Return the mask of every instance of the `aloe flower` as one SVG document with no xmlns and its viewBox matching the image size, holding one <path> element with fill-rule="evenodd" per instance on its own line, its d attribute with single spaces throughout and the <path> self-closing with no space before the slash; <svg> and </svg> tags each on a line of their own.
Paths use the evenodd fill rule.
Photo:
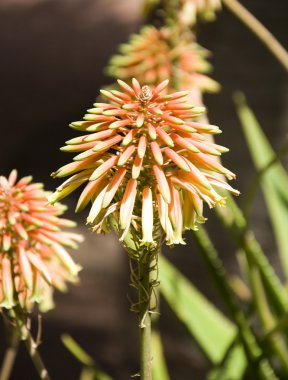
<svg viewBox="0 0 288 380">
<path fill-rule="evenodd" d="M 130 229 L 142 235 L 142 243 L 147 245 L 155 243 L 160 223 L 168 244 L 183 243 L 182 232 L 186 229 L 196 229 L 196 222 L 203 222 L 203 203 L 207 203 L 209 207 L 226 203 L 216 188 L 224 188 L 235 194 L 239 193 L 216 175 L 220 173 L 230 179 L 235 178 L 234 174 L 219 163 L 216 158 L 228 149 L 207 141 L 205 136 L 221 133 L 217 126 L 197 122 L 197 118 L 204 112 L 203 107 L 195 107 L 187 102 L 188 92 L 182 91 L 167 95 L 160 94 L 168 85 L 168 81 L 164 81 L 154 88 L 145 85 L 141 87 L 137 80 L 133 79 L 133 87 L 120 80 L 118 82 L 122 90 L 101 91 L 102 95 L 107 99 L 107 103 L 95 103 L 85 116 L 84 121 L 72 122 L 71 127 L 86 133 L 67 142 L 62 151 L 78 153 L 72 162 L 60 168 L 52 175 L 59 178 L 70 176 L 49 199 L 51 204 L 65 197 L 81 185 L 85 184 L 77 204 L 76 211 L 82 211 L 91 200 L 92 204 L 87 220 L 96 232 L 109 232 L 109 216 L 113 215 L 119 226 L 120 240 L 123 240 Z"/>
<path fill-rule="evenodd" d="M 191 32 L 182 34 L 177 40 L 177 44 L 173 47 L 171 42 L 175 37 L 175 29 L 163 27 L 159 30 L 152 26 L 145 26 L 140 30 L 139 34 L 133 34 L 128 43 L 120 46 L 120 54 L 112 57 L 107 71 L 111 76 L 125 80 L 136 77 L 141 85 L 149 84 L 154 85 L 168 78 L 170 79 L 170 87 L 167 92 L 173 92 L 175 87 L 174 82 L 177 82 L 177 87 L 191 90 L 195 87 L 201 91 L 216 92 L 219 88 L 219 84 L 204 74 L 211 70 L 211 66 L 206 59 L 210 54 L 207 50 L 198 45 L 194 40 Z"/>
<path fill-rule="evenodd" d="M 180 6 L 179 19 L 180 23 L 185 24 L 183 25 L 191 26 L 195 24 L 197 20 L 197 16 L 203 18 L 208 21 L 215 19 L 215 12 L 221 10 L 221 0 L 180 0 Z"/>
<path fill-rule="evenodd" d="M 39 183 L 31 183 L 33 177 L 24 177 L 17 181 L 17 171 L 13 170 L 7 180 L 4 176 L 0 176 L 0 242 L 1 246 L 0 261 L 0 306 L 9 309 L 18 303 L 29 312 L 34 302 L 38 302 L 43 310 L 52 307 L 52 287 L 65 291 L 65 281 L 76 281 L 80 266 L 74 263 L 66 248 L 77 248 L 77 242 L 83 241 L 81 235 L 60 230 L 64 227 L 74 227 L 74 222 L 58 217 L 65 211 L 65 206 L 58 203 L 53 207 L 48 204 L 47 198 L 48 194 L 43 190 L 43 185 Z"/>
</svg>

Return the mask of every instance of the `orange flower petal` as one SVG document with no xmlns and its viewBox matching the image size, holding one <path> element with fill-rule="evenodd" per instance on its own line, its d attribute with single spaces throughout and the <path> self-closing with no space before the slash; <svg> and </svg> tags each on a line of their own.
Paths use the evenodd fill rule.
<svg viewBox="0 0 288 380">
<path fill-rule="evenodd" d="M 118 156 L 114 155 L 111 156 L 111 157 L 102 164 L 94 171 L 89 179 L 91 181 L 97 179 L 108 172 L 117 162 L 118 160 Z"/>
<path fill-rule="evenodd" d="M 155 142 L 151 142 L 150 145 L 153 156 L 155 160 L 159 165 L 163 165 L 163 156 L 161 152 L 161 150 L 157 142 L 153 141 Z"/>
<path fill-rule="evenodd" d="M 18 258 L 21 270 L 22 271 L 25 282 L 28 289 L 32 289 L 33 283 L 33 275 L 30 263 L 26 254 L 24 247 L 21 245 L 19 245 L 18 248 L 17 253 L 18 251 Z"/>
<path fill-rule="evenodd" d="M 117 134 L 117 135 L 109 139 L 105 140 L 101 142 L 98 142 L 94 148 L 92 150 L 95 152 L 102 152 L 105 150 L 106 150 L 120 142 L 123 138 L 123 137 Z"/>
<path fill-rule="evenodd" d="M 126 102 L 124 100 L 114 95 L 110 92 L 106 90 L 100 90 L 101 94 L 110 100 L 121 105 L 122 105 Z"/>
<path fill-rule="evenodd" d="M 150 137 L 152 140 L 156 140 L 157 136 L 156 130 L 154 126 L 150 123 L 148 123 L 147 126 L 148 133 Z"/>
<path fill-rule="evenodd" d="M 116 132 L 112 130 L 105 130 L 103 131 L 97 132 L 86 136 L 85 138 L 84 136 L 84 141 L 88 142 L 92 141 L 96 141 L 100 140 L 104 138 L 108 138 L 114 135 Z"/>
<path fill-rule="evenodd" d="M 128 126 L 132 122 L 128 119 L 123 119 L 125 120 L 119 120 L 112 122 L 109 126 L 109 128 L 113 130 L 116 129 Z"/>
<path fill-rule="evenodd" d="M 133 179 L 137 179 L 139 177 L 142 167 L 143 162 L 143 158 L 140 158 L 139 155 L 135 155 L 137 156 L 135 157 L 132 169 L 132 177 Z"/>
<path fill-rule="evenodd" d="M 127 134 L 122 141 L 121 145 L 124 146 L 126 146 L 130 144 L 133 140 L 136 135 L 137 135 L 138 131 L 137 129 L 131 129 Z"/>
<path fill-rule="evenodd" d="M 45 280 L 49 284 L 51 284 L 51 276 L 46 266 L 39 256 L 37 254 L 27 251 L 26 254 L 30 262 L 37 270 Z"/>
<path fill-rule="evenodd" d="M 181 169 L 188 172 L 190 171 L 190 169 L 189 167 L 182 156 L 181 156 L 173 150 L 169 148 L 165 148 L 164 151 L 166 156 L 170 159 Z"/>
<path fill-rule="evenodd" d="M 146 244 L 147 243 L 152 243 L 153 241 L 153 205 L 152 192 L 150 188 L 148 187 L 144 187 L 142 195 L 143 199 L 142 200 L 142 243 Z"/>
<path fill-rule="evenodd" d="M 163 197 L 166 202 L 166 203 L 170 203 L 171 199 L 170 191 L 168 183 L 164 172 L 162 168 L 155 164 L 153 166 L 153 170 L 155 175 L 159 190 Z"/>
<path fill-rule="evenodd" d="M 129 94 L 133 96 L 135 96 L 135 92 L 134 91 L 128 84 L 123 81 L 119 79 L 117 81 L 118 83 L 124 90 L 125 91 Z"/>
<path fill-rule="evenodd" d="M 6 308 L 11 308 L 15 305 L 14 298 L 13 283 L 10 260 L 5 256 L 2 259 L 2 289 L 4 297 L 4 300 L 2 300 L 1 305 L 5 307 Z"/>
<path fill-rule="evenodd" d="M 87 205 L 92 198 L 94 197 L 95 193 L 99 187 L 105 177 L 106 176 L 103 176 L 93 181 L 88 182 L 88 184 L 86 185 L 79 198 L 75 211 L 78 212 L 82 211 Z"/>
<path fill-rule="evenodd" d="M 137 181 L 134 179 L 130 179 L 128 183 L 127 184 L 123 197 L 120 208 L 120 225 L 121 229 L 125 229 L 129 224 L 130 226 L 136 195 Z"/>
<path fill-rule="evenodd" d="M 119 159 L 117 165 L 117 166 L 121 166 L 120 167 L 126 164 L 126 163 L 131 157 L 134 153 L 136 149 L 137 148 L 133 145 L 130 145 L 125 149 L 121 155 L 119 155 Z"/>
<path fill-rule="evenodd" d="M 156 127 L 156 132 L 158 136 L 159 136 L 162 141 L 170 147 L 174 147 L 174 143 L 170 135 L 161 128 L 159 126 L 157 129 Z"/>
<path fill-rule="evenodd" d="M 174 134 L 171 135 L 171 136 L 174 142 L 181 147 L 183 147 L 183 148 L 191 151 L 195 153 L 199 153 L 200 151 L 194 145 L 193 146 L 194 142 L 193 143 L 186 139 L 178 135 Z"/>
<path fill-rule="evenodd" d="M 108 207 L 108 206 L 112 201 L 116 193 L 124 178 L 127 171 L 125 168 L 121 168 L 117 170 L 117 171 L 114 175 L 110 183 L 109 184 L 103 199 L 102 206 L 104 208 Z"/>
<path fill-rule="evenodd" d="M 147 138 L 145 136 L 141 136 L 139 140 L 137 152 L 139 157 L 142 158 L 144 157 L 146 151 L 147 143 Z"/>
</svg>

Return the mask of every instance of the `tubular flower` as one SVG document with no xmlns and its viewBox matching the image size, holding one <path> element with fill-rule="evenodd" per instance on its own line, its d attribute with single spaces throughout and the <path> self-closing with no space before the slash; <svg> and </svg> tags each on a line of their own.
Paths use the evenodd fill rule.
<svg viewBox="0 0 288 380">
<path fill-rule="evenodd" d="M 159 231 L 158 227 L 161 223 L 168 244 L 183 243 L 182 232 L 186 229 L 196 228 L 196 222 L 203 222 L 203 201 L 212 207 L 218 204 L 224 204 L 224 200 L 215 189 L 221 187 L 237 195 L 238 192 L 217 177 L 218 172 L 230 179 L 234 178 L 234 174 L 219 163 L 217 157 L 228 150 L 219 145 L 206 141 L 206 135 L 221 133 L 217 126 L 200 123 L 195 121 L 204 111 L 203 107 L 195 107 L 187 102 L 188 92 L 178 92 L 167 95 L 160 94 L 168 86 L 168 80 L 163 82 L 153 89 L 146 85 L 142 87 L 134 78 L 132 87 L 119 79 L 118 82 L 123 91 L 101 91 L 103 96 L 108 99 L 108 103 L 97 103 L 89 110 L 83 121 L 72 123 L 71 127 L 86 133 L 67 142 L 62 151 L 77 153 L 73 161 L 51 174 L 55 177 L 71 176 L 49 198 L 51 204 L 61 199 L 85 183 L 75 211 L 83 210 L 91 200 L 92 204 L 87 222 L 92 225 L 94 231 L 103 232 L 109 231 L 109 215 L 113 215 L 118 224 L 120 232 L 120 240 L 124 239 L 130 228 L 142 235 L 142 243 L 147 245 L 155 243 L 155 234 Z"/>
<path fill-rule="evenodd" d="M 125 80 L 136 77 L 141 85 L 149 84 L 154 85 L 168 78 L 172 84 L 176 79 L 180 85 L 186 84 L 190 87 L 194 86 L 202 91 L 214 92 L 219 89 L 219 84 L 203 73 L 210 71 L 211 67 L 206 60 L 210 53 L 205 49 L 198 45 L 192 38 L 193 34 L 189 32 L 185 34 L 177 40 L 177 46 L 171 48 L 171 42 L 174 31 L 174 28 L 165 28 L 157 29 L 152 26 L 144 26 L 139 33 L 132 36 L 127 44 L 120 45 L 120 55 L 113 56 L 108 67 L 108 72 L 111 76 Z"/>
<path fill-rule="evenodd" d="M 39 302 L 42 310 L 46 310 L 52 306 L 52 287 L 65 291 L 65 281 L 76 281 L 80 266 L 74 263 L 65 247 L 74 248 L 78 247 L 76 243 L 82 241 L 81 235 L 69 232 L 60 231 L 62 227 L 74 227 L 74 222 L 58 217 L 65 211 L 65 206 L 58 203 L 53 207 L 47 203 L 47 193 L 42 189 L 43 185 L 39 183 L 31 183 L 33 177 L 24 177 L 17 181 L 17 173 L 14 169 L 7 179 L 2 175 L 0 179 L 0 306 L 10 309 L 18 303 L 27 310 L 31 309 L 34 302 Z"/>
<path fill-rule="evenodd" d="M 183 24 L 187 26 L 191 26 L 195 24 L 197 20 L 197 16 L 201 17 L 208 21 L 215 20 L 215 12 L 221 9 L 221 0 L 180 0 L 180 4 L 179 21 Z"/>
</svg>

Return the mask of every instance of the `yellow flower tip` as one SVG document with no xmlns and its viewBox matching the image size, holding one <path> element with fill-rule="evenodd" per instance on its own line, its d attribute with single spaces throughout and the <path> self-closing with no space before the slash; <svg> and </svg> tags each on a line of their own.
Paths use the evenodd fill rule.
<svg viewBox="0 0 288 380">
<path fill-rule="evenodd" d="M 48 196 L 48 203 L 52 205 L 54 205 L 58 200 L 60 192 L 57 189 L 55 192 Z"/>
<path fill-rule="evenodd" d="M 219 207 L 224 207 L 226 204 L 226 198 L 225 197 L 221 197 L 217 202 L 217 205 L 221 206 Z"/>
</svg>

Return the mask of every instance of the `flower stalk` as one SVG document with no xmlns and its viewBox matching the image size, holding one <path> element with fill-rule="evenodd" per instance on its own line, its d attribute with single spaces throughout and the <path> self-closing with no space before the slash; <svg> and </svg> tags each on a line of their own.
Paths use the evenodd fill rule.
<svg viewBox="0 0 288 380">
<path fill-rule="evenodd" d="M 18 333 L 25 344 L 29 355 L 38 374 L 40 380 L 51 380 L 50 376 L 47 370 L 38 350 L 38 343 L 34 340 L 28 327 L 26 323 L 25 317 L 21 308 L 22 307 L 16 306 L 10 312 L 16 326 L 15 328 L 18 330 Z"/>
<path fill-rule="evenodd" d="M 134 276 L 134 286 L 136 286 L 138 290 L 138 308 L 134 311 L 138 311 L 140 334 L 140 376 L 141 380 L 152 380 L 152 366 L 153 362 L 152 343 L 152 315 L 156 312 L 157 302 L 158 270 L 158 259 L 160 251 L 160 244 L 156 248 L 152 246 L 148 247 L 140 247 L 139 256 L 137 261 L 138 263 L 138 272 L 136 282 Z"/>
<path fill-rule="evenodd" d="M 7 332 L 8 344 L 3 360 L 0 373 L 0 380 L 9 380 L 17 354 L 20 338 L 19 334 L 16 328 L 11 324 L 9 320 L 4 319 L 5 324 L 5 328 Z"/>
<path fill-rule="evenodd" d="M 223 0 L 223 2 L 232 13 L 237 17 L 258 37 L 276 58 L 280 62 L 284 68 L 288 71 L 288 53 L 285 49 L 277 40 L 265 26 L 258 21 L 254 15 L 250 13 L 247 9 L 236 0 Z"/>
<path fill-rule="evenodd" d="M 149 251 L 147 251 L 140 260 L 138 264 L 139 286 L 138 292 L 139 300 L 139 317 L 140 339 L 140 376 L 141 380 L 152 380 L 152 355 L 151 332 L 151 318 L 150 297 L 152 288 L 150 279 L 153 274 L 151 270 L 152 263 L 151 262 L 151 256 Z"/>
<path fill-rule="evenodd" d="M 131 310 L 138 314 L 140 349 L 140 376 L 141 380 L 152 380 L 152 363 L 153 359 L 152 348 L 152 316 L 157 307 L 157 293 L 156 289 L 159 284 L 158 279 L 158 259 L 161 248 L 162 236 L 159 222 L 156 227 L 157 245 L 152 244 L 144 245 L 142 243 L 141 235 L 136 234 L 130 229 L 126 235 L 123 244 L 131 260 L 131 286 L 137 289 L 138 293 L 138 302 L 131 305 Z M 109 223 L 114 231 L 119 235 L 119 227 L 115 218 L 111 215 L 109 218 Z"/>
</svg>

